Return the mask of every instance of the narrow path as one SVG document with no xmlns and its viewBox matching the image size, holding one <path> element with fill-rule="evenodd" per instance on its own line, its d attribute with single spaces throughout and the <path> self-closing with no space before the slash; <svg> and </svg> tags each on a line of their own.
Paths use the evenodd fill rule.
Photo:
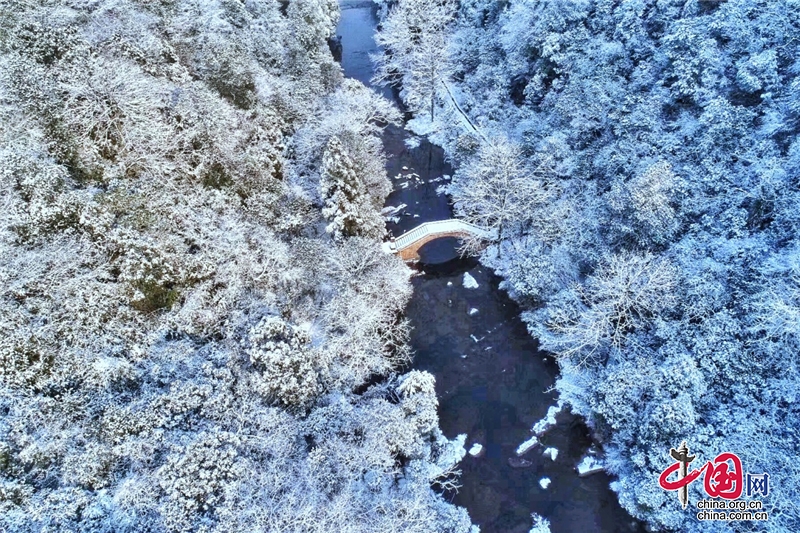
<svg viewBox="0 0 800 533">
<path fill-rule="evenodd" d="M 473 131 L 479 135 L 484 142 L 489 142 L 487 137 L 472 121 L 466 113 L 461 107 L 455 98 L 449 85 L 445 80 L 441 80 L 455 108 L 461 116 L 467 123 Z"/>
</svg>

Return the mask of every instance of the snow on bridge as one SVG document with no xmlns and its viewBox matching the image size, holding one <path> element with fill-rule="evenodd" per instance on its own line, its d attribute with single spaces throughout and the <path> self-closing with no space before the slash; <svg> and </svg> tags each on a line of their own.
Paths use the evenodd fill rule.
<svg viewBox="0 0 800 533">
<path fill-rule="evenodd" d="M 419 249 L 426 243 L 439 238 L 450 237 L 464 238 L 469 237 L 475 237 L 486 240 L 493 240 L 496 236 L 495 232 L 458 219 L 450 219 L 441 221 L 426 222 L 390 241 L 383 244 L 383 248 L 386 253 L 397 253 L 404 261 L 419 260 Z"/>
</svg>

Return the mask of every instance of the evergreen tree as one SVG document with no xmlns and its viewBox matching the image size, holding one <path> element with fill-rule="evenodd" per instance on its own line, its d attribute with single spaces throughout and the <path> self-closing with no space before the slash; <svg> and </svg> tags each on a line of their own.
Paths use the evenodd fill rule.
<svg viewBox="0 0 800 533">
<path fill-rule="evenodd" d="M 325 229 L 337 239 L 356 235 L 379 238 L 385 233 L 384 223 L 379 213 L 375 211 L 370 195 L 351 157 L 339 137 L 332 137 L 327 144 L 323 157 L 320 191 L 325 203 L 322 213 L 330 222 Z"/>
</svg>

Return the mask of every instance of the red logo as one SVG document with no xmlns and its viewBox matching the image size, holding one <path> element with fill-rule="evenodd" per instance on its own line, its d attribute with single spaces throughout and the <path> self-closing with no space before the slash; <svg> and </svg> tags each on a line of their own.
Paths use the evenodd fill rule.
<svg viewBox="0 0 800 533">
<path fill-rule="evenodd" d="M 670 491 L 678 491 L 679 500 L 685 509 L 688 503 L 688 485 L 695 481 L 699 476 L 704 475 L 704 490 L 709 496 L 731 500 L 738 499 L 743 493 L 743 476 L 741 459 L 735 454 L 730 452 L 722 453 L 716 456 L 713 461 L 709 461 L 700 468 L 688 472 L 688 464 L 694 460 L 695 456 L 688 456 L 688 448 L 684 440 L 679 448 L 670 450 L 670 455 L 676 462 L 663 471 L 659 477 L 659 484 L 662 489 Z M 677 477 L 670 481 L 670 477 L 677 472 Z"/>
</svg>

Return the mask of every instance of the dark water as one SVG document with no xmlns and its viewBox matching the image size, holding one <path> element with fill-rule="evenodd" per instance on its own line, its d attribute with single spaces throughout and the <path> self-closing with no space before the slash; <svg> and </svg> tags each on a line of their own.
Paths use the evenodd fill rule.
<svg viewBox="0 0 800 533">
<path fill-rule="evenodd" d="M 644 530 L 620 507 L 604 473 L 580 479 L 573 469 L 590 445 L 589 433 L 580 419 L 567 413 L 560 415 L 557 426 L 543 437 L 543 444 L 560 450 L 556 462 L 542 456 L 543 447 L 537 447 L 524 456 L 534 464 L 524 469 L 511 468 L 508 463 L 518 445 L 531 436 L 530 429 L 556 401 L 555 393 L 549 391 L 558 372 L 553 360 L 540 352 L 519 318 L 519 309 L 498 286 L 499 279 L 473 259 L 459 259 L 455 239 L 443 239 L 428 244 L 421 250 L 423 274 L 413 278 L 414 294 L 406 310 L 414 328 L 410 341 L 416 353 L 413 366 L 436 375 L 441 429 L 449 438 L 466 432 L 468 448 L 474 441 L 484 445 L 487 453 L 479 459 L 466 456 L 460 465 L 462 487 L 458 493 L 445 495 L 455 503 L 465 507 L 483 533 L 528 533 L 532 511 L 550 519 L 552 533 L 591 532 L 636 532 Z M 440 149 L 421 138 L 417 147 L 409 148 L 406 142 L 410 134 L 401 128 L 388 128 L 383 139 L 389 159 L 387 169 L 391 179 L 402 173 L 402 179 L 393 179 L 394 191 L 387 200 L 387 205 L 408 204 L 387 227 L 397 236 L 425 221 L 446 219 L 452 216 L 447 197 L 436 192 L 452 172 Z M 367 83 L 373 74 L 369 54 L 377 51 L 372 37 L 376 22 L 374 7 L 368 3 L 342 0 L 342 17 L 338 32 L 342 37 L 344 74 Z M 480 285 L 475 290 L 463 287 L 463 273 L 468 272 Z M 538 481 L 546 475 L 553 481 L 547 490 L 541 488 Z"/>
</svg>

